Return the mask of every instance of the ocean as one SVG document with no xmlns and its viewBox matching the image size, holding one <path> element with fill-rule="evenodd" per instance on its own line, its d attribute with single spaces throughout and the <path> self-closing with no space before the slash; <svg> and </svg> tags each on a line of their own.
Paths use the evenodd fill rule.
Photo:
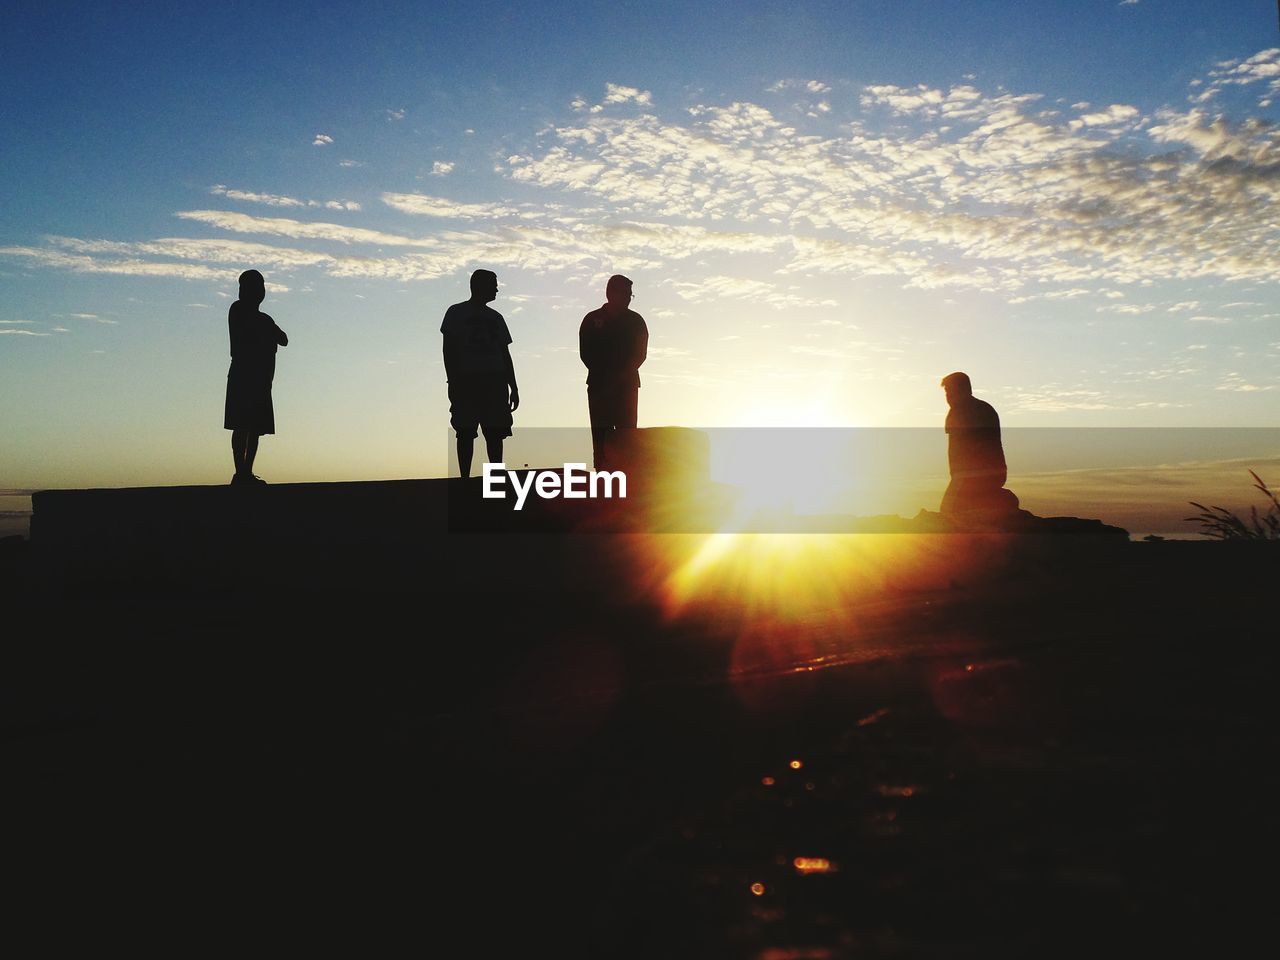
<svg viewBox="0 0 1280 960">
<path fill-rule="evenodd" d="M 29 538 L 30 532 L 30 521 L 32 513 L 31 495 L 5 494 L 0 494 L 0 537 L 18 535 Z"/>
</svg>

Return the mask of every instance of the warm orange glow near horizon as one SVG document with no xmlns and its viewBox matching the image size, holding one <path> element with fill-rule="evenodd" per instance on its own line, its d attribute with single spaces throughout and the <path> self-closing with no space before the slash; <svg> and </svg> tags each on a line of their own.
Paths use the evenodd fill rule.
<svg viewBox="0 0 1280 960">
<path fill-rule="evenodd" d="M 717 533 L 704 536 L 694 548 L 677 554 L 665 551 L 669 544 L 655 543 L 666 571 L 661 600 L 668 617 L 711 604 L 726 612 L 732 608 L 754 623 L 798 624 L 816 615 L 848 610 L 850 603 L 881 591 L 888 576 L 901 576 L 920 569 L 932 552 L 926 538 L 917 535 L 877 534 Z"/>
<path fill-rule="evenodd" d="M 906 534 L 720 534 L 644 535 L 629 541 L 627 578 L 637 591 L 637 599 L 654 604 L 668 623 L 690 630 L 693 638 L 705 631 L 719 638 L 730 638 L 732 645 L 725 668 L 736 692 L 749 707 L 756 703 L 756 678 L 786 672 L 811 672 L 879 656 L 885 651 L 884 619 L 897 617 L 904 596 L 946 588 L 956 562 L 964 563 L 965 538 Z"/>
</svg>

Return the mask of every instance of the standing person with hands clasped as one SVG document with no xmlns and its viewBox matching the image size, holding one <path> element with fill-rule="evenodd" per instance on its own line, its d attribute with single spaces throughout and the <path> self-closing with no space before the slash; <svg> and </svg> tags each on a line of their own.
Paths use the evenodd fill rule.
<svg viewBox="0 0 1280 960">
<path fill-rule="evenodd" d="M 619 430 L 636 429 L 638 416 L 639 368 L 647 357 L 648 331 L 644 319 L 628 307 L 633 298 L 631 279 L 615 274 L 606 283 L 606 304 L 584 316 L 579 332 L 580 358 L 588 370 L 587 387 L 595 469 L 603 469 L 609 459 L 609 444 Z"/>
<path fill-rule="evenodd" d="M 239 298 L 229 307 L 228 320 L 230 339 L 231 365 L 228 374 L 223 427 L 232 431 L 232 448 L 235 471 L 230 484 L 266 484 L 252 470 L 261 435 L 276 433 L 271 393 L 277 348 L 288 344 L 288 338 L 269 315 L 261 312 L 259 307 L 265 298 L 265 279 L 259 271 L 250 269 L 239 275 Z"/>
</svg>

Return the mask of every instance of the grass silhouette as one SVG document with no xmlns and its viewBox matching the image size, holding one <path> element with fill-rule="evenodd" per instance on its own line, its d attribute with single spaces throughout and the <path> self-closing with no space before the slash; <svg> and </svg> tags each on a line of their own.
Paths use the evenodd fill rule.
<svg viewBox="0 0 1280 960">
<path fill-rule="evenodd" d="M 1256 506 L 1250 508 L 1250 516 L 1247 521 L 1231 511 L 1219 506 L 1207 506 L 1191 500 L 1191 505 L 1202 511 L 1196 516 L 1184 520 L 1201 524 L 1201 535 L 1220 540 L 1280 540 L 1280 499 L 1253 470 L 1249 470 L 1255 486 L 1271 503 L 1265 512 L 1260 514 Z"/>
</svg>

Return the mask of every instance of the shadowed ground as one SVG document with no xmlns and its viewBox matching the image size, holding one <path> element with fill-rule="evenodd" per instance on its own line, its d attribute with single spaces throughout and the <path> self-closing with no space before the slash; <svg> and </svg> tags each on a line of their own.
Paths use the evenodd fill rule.
<svg viewBox="0 0 1280 960">
<path fill-rule="evenodd" d="M 1271 689 L 1275 661 L 1263 606 L 1274 579 L 1274 552 L 1207 543 L 1043 542 L 1037 539 L 929 537 L 930 563 L 889 558 L 855 590 L 795 594 L 781 607 L 761 606 L 761 593 L 708 583 L 674 606 L 652 545 L 633 537 L 439 534 L 413 546 L 356 542 L 254 555 L 249 579 L 192 580 L 208 563 L 177 550 L 168 564 L 139 565 L 137 550 L 97 569 L 39 562 L 39 501 L 31 557 L 17 545 L 5 551 L 7 581 L 18 586 L 3 678 L 3 764 L 29 814 L 14 814 L 33 855 L 21 869 L 28 898 L 61 904 L 124 902 L 143 940 L 162 916 L 213 936 L 258 915 L 295 945 L 375 909 L 354 942 L 364 951 L 391 928 L 408 929 L 413 950 L 478 956 L 563 955 L 666 957 L 1039 956 L 1196 942 L 1222 951 L 1264 918 L 1269 889 L 1250 876 L 1274 852 Z M 271 575 L 306 554 L 310 579 Z"/>
</svg>

